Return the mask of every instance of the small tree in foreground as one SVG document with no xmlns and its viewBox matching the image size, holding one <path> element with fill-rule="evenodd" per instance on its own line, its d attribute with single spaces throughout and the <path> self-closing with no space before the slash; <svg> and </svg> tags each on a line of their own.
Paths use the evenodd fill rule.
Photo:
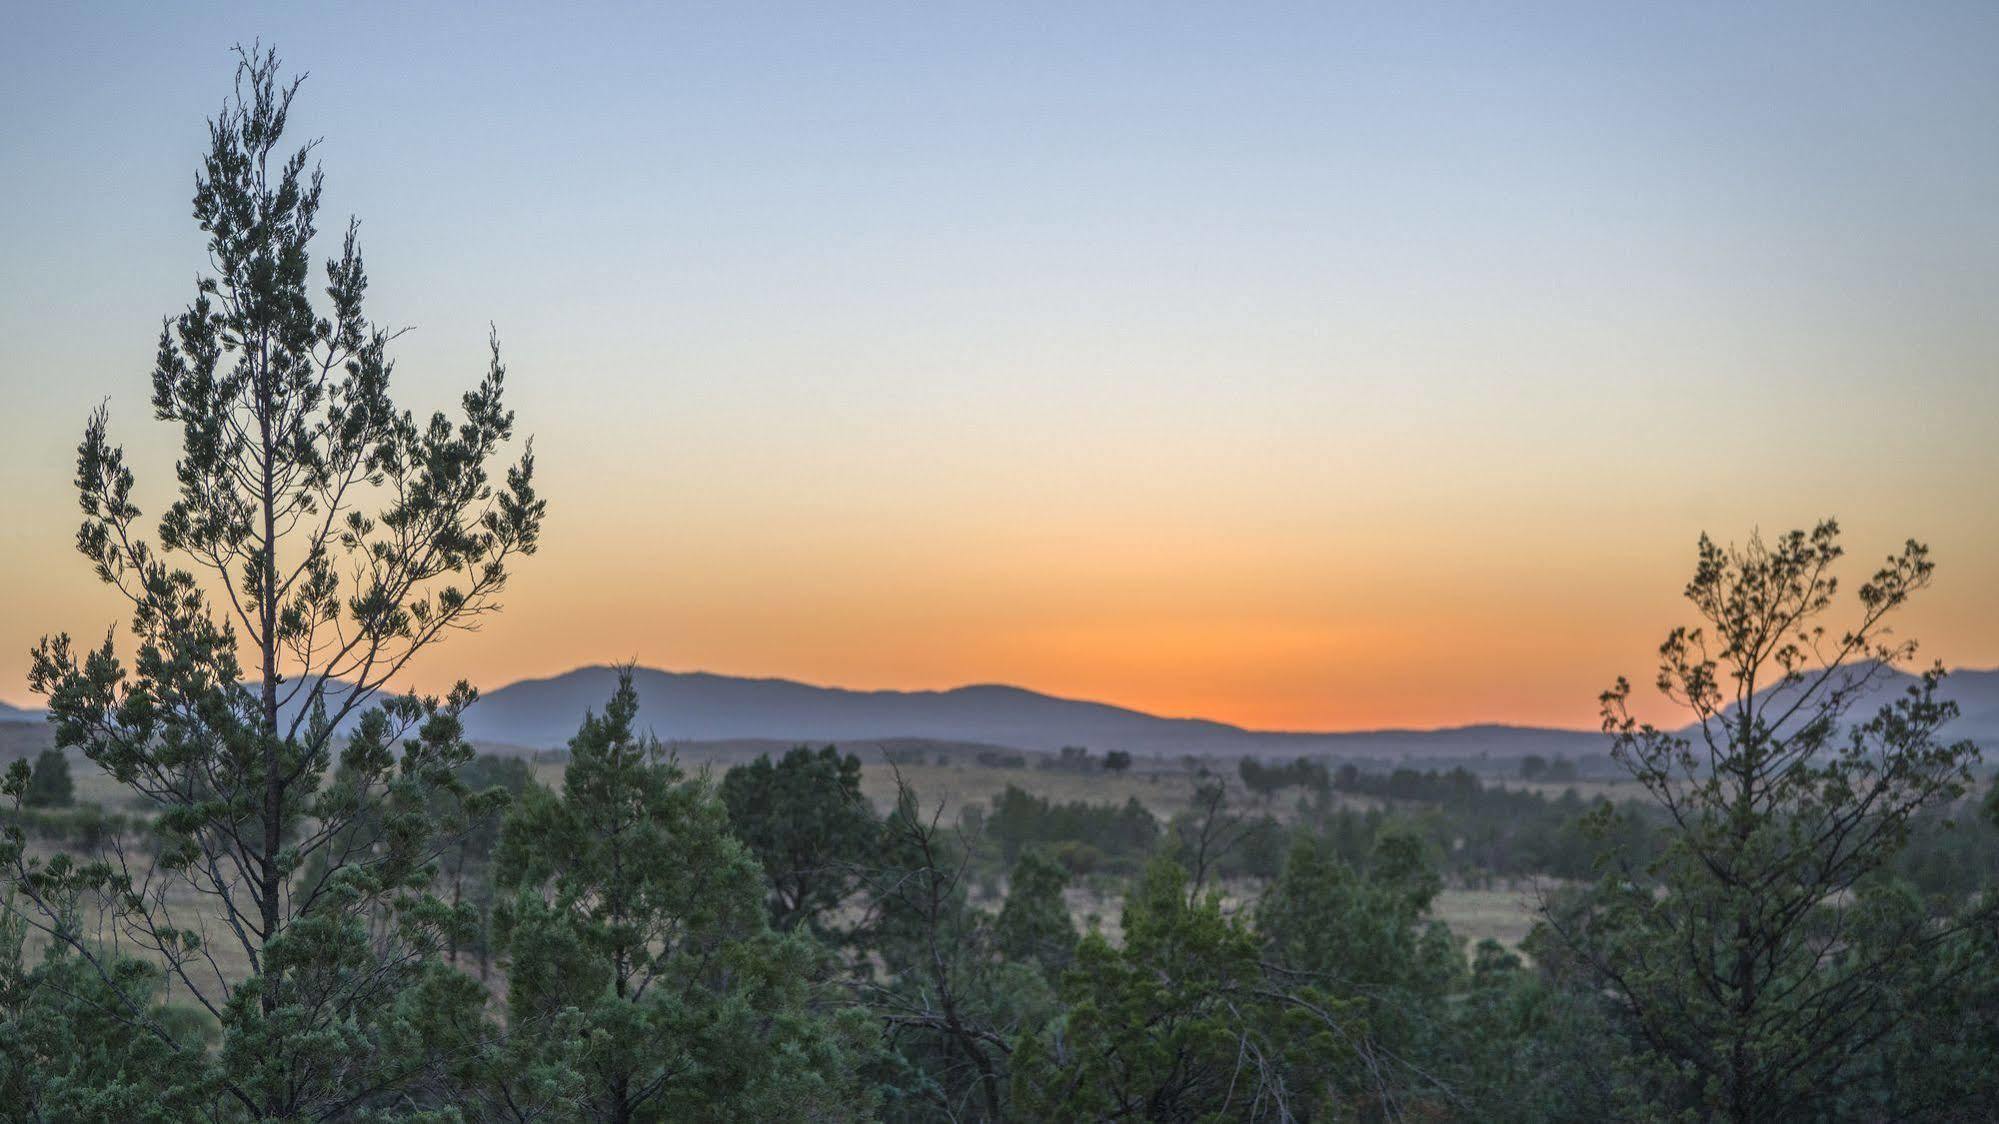
<svg viewBox="0 0 1999 1124">
<path fill-rule="evenodd" d="M 192 1011 L 164 1008 L 155 1002 L 163 981 L 157 967 L 119 956 L 108 961 L 111 980 L 100 977 L 96 966 L 56 946 L 38 965 L 29 966 L 22 954 L 27 926 L 16 917 L 0 917 L 0 1103 L 6 1119 L 34 1121 L 78 1120 L 160 1122 L 198 1118 L 213 1096 L 205 1068 L 174 1064 L 177 1051 L 203 1049 L 205 1029 Z M 159 1033 L 126 1016 L 122 1006 L 128 999 L 138 1001 Z"/>
<path fill-rule="evenodd" d="M 1702 623 L 1673 630 L 1662 645 L 1657 687 L 1689 714 L 1689 726 L 1660 728 L 1629 712 L 1630 685 L 1621 679 L 1603 696 L 1604 722 L 1618 757 L 1671 820 L 1672 841 L 1646 878 L 1612 872 L 1578 910 L 1547 911 L 1548 922 L 1614 993 L 1660 1063 L 1651 1075 L 1672 1104 L 1701 1113 L 1743 1121 L 1805 1118 L 1835 1102 L 1872 1047 L 1910 1019 L 1923 998 L 1964 968 L 1942 955 L 1977 917 L 1991 917 L 1989 895 L 1969 915 L 1934 912 L 1882 876 L 1919 812 L 1951 804 L 1965 793 L 1977 747 L 1941 736 L 1957 707 L 1937 695 L 1942 670 L 1927 670 L 1874 713 L 1861 712 L 1915 652 L 1914 642 L 1893 640 L 1887 623 L 1932 577 L 1926 549 L 1912 540 L 1858 589 L 1855 620 L 1842 631 L 1824 623 L 1837 598 L 1838 526 L 1828 520 L 1813 530 L 1724 550 L 1704 537 L 1687 595 Z"/>
<path fill-rule="evenodd" d="M 389 397 L 391 338 L 362 313 L 367 281 L 353 223 L 325 271 L 323 311 L 314 307 L 311 260 L 322 187 L 309 145 L 281 150 L 298 81 L 282 82 L 276 54 L 240 50 L 235 93 L 212 122 L 192 206 L 213 266 L 184 311 L 163 323 L 152 380 L 155 416 L 179 427 L 178 493 L 146 540 L 131 471 L 101 409 L 88 421 L 76 477 L 85 518 L 76 541 L 102 580 L 129 601 L 135 650 L 125 663 L 110 640 L 88 651 L 59 635 L 34 651 L 30 685 L 48 698 L 58 746 L 78 749 L 154 809 L 154 839 L 129 851 L 118 841 L 91 861 L 34 858 L 14 828 L 0 849 L 11 887 L 9 909 L 97 979 L 86 994 L 167 1048 L 180 1075 L 213 1067 L 222 1107 L 255 1117 L 333 1117 L 390 1101 L 429 1070 L 422 1034 L 450 1001 L 476 1012 L 483 997 L 439 976 L 436 954 L 464 919 L 425 891 L 442 835 L 480 806 L 454 775 L 470 755 L 457 718 L 474 694 L 462 683 L 443 700 L 381 694 L 421 650 L 497 609 L 513 557 L 534 552 L 543 513 L 527 454 L 497 484 L 488 474 L 512 430 L 497 347 L 458 419 L 398 411 Z M 224 1028 L 219 1050 L 191 1049 L 150 1002 L 159 982 L 103 951 L 100 935 L 162 967 L 176 1000 L 196 1003 Z M 17 800 L 33 778 L 9 777 Z"/>
</svg>

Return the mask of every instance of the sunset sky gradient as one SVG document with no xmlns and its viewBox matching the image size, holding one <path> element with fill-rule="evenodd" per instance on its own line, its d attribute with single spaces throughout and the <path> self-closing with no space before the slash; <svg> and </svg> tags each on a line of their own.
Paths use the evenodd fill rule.
<svg viewBox="0 0 1999 1124">
<path fill-rule="evenodd" d="M 504 682 L 614 660 L 860 687 L 929 688 L 988 681 L 1255 726 L 1327 729 L 1504 721 L 1586 726 L 1615 674 L 1646 682 L 1703 529 L 1725 539 L 1841 518 L 1853 579 L 1910 535 L 1931 543 L 1940 575 L 1901 630 L 1951 666 L 1999 665 L 1999 8 L 1992 5 L 1526 5 L 1047 5 L 638 8 L 367 6 L 340 16 L 262 5 L 222 14 L 152 6 L 22 6 L 0 40 L 0 482 L 0 699 L 26 705 L 27 648 L 47 631 L 96 637 L 122 616 L 74 551 L 73 449 L 88 410 L 107 400 L 154 514 L 171 484 L 174 430 L 150 419 L 148 374 L 160 317 L 185 305 L 204 255 L 188 206 L 207 117 L 227 93 L 231 43 L 260 36 L 308 72 L 293 130 L 324 139 L 328 227 L 359 214 L 377 320 L 418 327 L 397 349 L 397 400 L 426 413 L 477 380 L 489 321 L 503 338 L 522 430 L 534 433 L 550 509 L 542 554 L 522 564 L 502 616 L 426 658 L 413 685 Z"/>
</svg>

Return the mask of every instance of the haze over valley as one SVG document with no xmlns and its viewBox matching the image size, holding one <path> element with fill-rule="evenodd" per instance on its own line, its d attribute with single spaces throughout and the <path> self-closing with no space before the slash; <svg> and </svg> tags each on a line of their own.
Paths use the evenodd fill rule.
<svg viewBox="0 0 1999 1124">
<path fill-rule="evenodd" d="M 633 676 L 648 731 L 671 743 L 748 741 L 787 744 L 838 744 L 851 748 L 887 741 L 938 741 L 1053 753 L 1067 746 L 1157 756 L 1262 757 L 1276 759 L 1309 756 L 1399 761 L 1494 759 L 1508 761 L 1530 754 L 1582 757 L 1604 753 L 1610 741 L 1599 731 L 1489 724 L 1450 728 L 1353 731 L 1268 731 L 1192 717 L 1170 717 L 1002 685 L 973 685 L 942 691 L 858 691 L 789 681 L 641 668 Z M 611 666 L 584 667 L 554 678 L 519 681 L 485 692 L 464 718 L 468 738 L 492 746 L 539 750 L 565 746 L 587 711 L 601 710 L 619 672 Z M 1999 671 L 1961 670 L 1949 675 L 1942 695 L 1962 710 L 1947 732 L 1999 748 Z M 1886 679 L 1853 704 L 1855 715 L 1867 716 L 1908 689 L 1915 677 L 1902 672 Z M 0 711 L 0 723 L 39 721 L 39 713 L 10 707 Z"/>
</svg>

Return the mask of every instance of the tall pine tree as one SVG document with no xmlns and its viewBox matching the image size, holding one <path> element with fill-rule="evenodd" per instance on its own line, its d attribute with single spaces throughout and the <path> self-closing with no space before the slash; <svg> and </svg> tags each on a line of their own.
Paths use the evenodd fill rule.
<svg viewBox="0 0 1999 1124">
<path fill-rule="evenodd" d="M 322 186 L 310 144 L 282 148 L 298 80 L 283 81 L 275 52 L 240 49 L 235 92 L 212 123 L 192 202 L 214 273 L 199 279 L 193 302 L 162 325 L 152 383 L 155 416 L 179 427 L 178 493 L 147 540 L 133 476 L 100 408 L 87 425 L 76 468 L 84 519 L 77 543 L 102 580 L 130 602 L 134 650 L 128 664 L 111 640 L 86 651 L 59 635 L 34 652 L 30 684 L 46 697 L 59 746 L 76 747 L 151 807 L 157 839 L 148 847 L 115 846 L 93 860 L 36 859 L 15 832 L 4 847 L 18 915 L 92 970 L 108 1003 L 175 1054 L 180 1068 L 216 1066 L 220 1097 L 252 1116 L 332 1116 L 390 1098 L 423 1076 L 412 997 L 451 994 L 476 1011 L 480 996 L 436 977 L 436 951 L 460 919 L 425 891 L 443 829 L 481 803 L 453 775 L 470 754 L 457 719 L 474 694 L 462 683 L 443 700 L 387 694 L 392 681 L 428 646 L 496 610 L 514 557 L 534 552 L 543 515 L 529 451 L 496 482 L 489 473 L 513 429 L 497 345 L 458 419 L 399 411 L 389 397 L 391 333 L 364 316 L 367 276 L 351 221 L 315 305 L 311 272 Z M 221 1023 L 220 1050 L 190 1049 L 120 963 L 82 929 L 84 903 L 101 903 L 109 935 L 164 968 L 168 988 Z M 440 795 L 455 813 L 436 819 Z"/>
</svg>

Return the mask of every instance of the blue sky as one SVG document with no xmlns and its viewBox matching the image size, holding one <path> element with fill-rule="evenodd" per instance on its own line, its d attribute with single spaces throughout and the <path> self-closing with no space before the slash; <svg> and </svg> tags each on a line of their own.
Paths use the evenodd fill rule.
<svg viewBox="0 0 1999 1124">
<path fill-rule="evenodd" d="M 489 321 L 507 344 L 523 426 L 536 433 L 555 509 L 547 554 L 517 587 L 515 613 L 429 674 L 467 665 L 491 682 L 614 658 L 888 687 L 993 679 L 1259 723 L 1419 722 L 1489 715 L 1587 722 L 1601 680 L 1645 667 L 1701 529 L 1729 538 L 1840 514 L 1862 558 L 1926 537 L 1945 568 L 1922 631 L 1951 662 L 1999 663 L 1996 325 L 1989 306 L 1999 275 L 1999 9 L 1988 5 L 1112 5 L 223 8 L 23 6 L 1 44 L 0 373 L 10 416 L 0 471 L 10 487 L 0 581 L 32 596 L 0 609 L 0 697 L 17 700 L 26 644 L 55 627 L 92 634 L 116 615 L 72 556 L 68 461 L 83 413 L 106 397 L 137 458 L 165 479 L 172 452 L 145 414 L 146 374 L 159 317 L 185 302 L 202 255 L 187 209 L 203 125 L 227 90 L 230 43 L 261 37 L 307 72 L 294 129 L 324 139 L 328 221 L 360 214 L 378 319 L 408 325 L 397 385 L 409 405 L 443 405 L 476 374 Z"/>
</svg>

